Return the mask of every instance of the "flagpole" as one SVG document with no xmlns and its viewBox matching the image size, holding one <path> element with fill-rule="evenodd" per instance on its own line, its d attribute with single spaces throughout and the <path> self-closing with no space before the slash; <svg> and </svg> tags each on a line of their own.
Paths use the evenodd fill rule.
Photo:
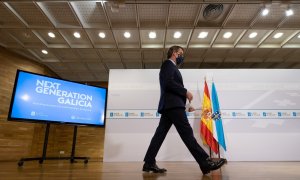
<svg viewBox="0 0 300 180">
<path fill-rule="evenodd" d="M 219 143 L 217 144 L 218 148 L 218 157 L 220 160 L 220 148 Z"/>
</svg>

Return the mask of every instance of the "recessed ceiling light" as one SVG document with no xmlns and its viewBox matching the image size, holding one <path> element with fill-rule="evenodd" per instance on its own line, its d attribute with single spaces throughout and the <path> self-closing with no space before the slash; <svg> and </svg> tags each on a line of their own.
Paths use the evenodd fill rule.
<svg viewBox="0 0 300 180">
<path fill-rule="evenodd" d="M 269 9 L 268 8 L 264 8 L 262 12 L 263 17 L 264 16 L 268 15 L 269 11 Z"/>
<path fill-rule="evenodd" d="M 75 36 L 73 37 L 80 38 L 81 36 L 79 32 L 75 32 L 73 35 Z"/>
<path fill-rule="evenodd" d="M 156 38 L 156 32 L 150 32 L 149 34 L 149 38 L 152 39 Z"/>
<path fill-rule="evenodd" d="M 232 32 L 225 32 L 223 36 L 223 38 L 226 38 L 227 39 L 231 37 L 232 36 Z"/>
<path fill-rule="evenodd" d="M 130 38 L 131 36 L 132 35 L 128 32 L 125 32 L 124 35 L 125 38 Z"/>
<path fill-rule="evenodd" d="M 255 38 L 257 36 L 257 32 L 253 32 L 251 33 L 250 33 L 248 37 L 251 38 Z"/>
<path fill-rule="evenodd" d="M 198 38 L 204 39 L 205 38 L 208 36 L 208 32 L 200 32 L 198 36 Z"/>
<path fill-rule="evenodd" d="M 55 38 L 55 34 L 53 32 L 49 32 L 48 35 L 49 37 L 54 38 Z"/>
<path fill-rule="evenodd" d="M 98 35 L 99 37 L 103 39 L 103 38 L 107 37 L 106 36 L 104 32 L 100 32 Z"/>
<path fill-rule="evenodd" d="M 272 37 L 276 39 L 277 39 L 281 37 L 282 37 L 283 33 L 281 32 L 277 33 Z"/>
<path fill-rule="evenodd" d="M 296 37 L 300 38 L 300 34 Z"/>
<path fill-rule="evenodd" d="M 289 9 L 285 11 L 286 16 L 290 16 L 294 14 L 293 10 L 291 9 Z"/>
<path fill-rule="evenodd" d="M 182 34 L 180 33 L 182 32 L 176 31 L 173 36 L 176 40 L 177 39 L 180 38 Z"/>
<path fill-rule="evenodd" d="M 41 51 L 43 54 L 48 54 L 48 51 L 44 49 Z"/>
</svg>

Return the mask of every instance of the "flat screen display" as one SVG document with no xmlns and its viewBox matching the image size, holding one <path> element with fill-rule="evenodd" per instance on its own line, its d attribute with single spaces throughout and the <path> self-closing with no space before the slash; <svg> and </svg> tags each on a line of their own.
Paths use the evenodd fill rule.
<svg viewBox="0 0 300 180">
<path fill-rule="evenodd" d="M 97 87 L 60 79 L 50 77 L 42 75 L 19 70 L 18 69 L 15 81 L 8 119 L 13 120 L 39 122 L 68 123 L 78 125 L 82 125 L 105 126 L 107 94 L 107 88 Z"/>
</svg>

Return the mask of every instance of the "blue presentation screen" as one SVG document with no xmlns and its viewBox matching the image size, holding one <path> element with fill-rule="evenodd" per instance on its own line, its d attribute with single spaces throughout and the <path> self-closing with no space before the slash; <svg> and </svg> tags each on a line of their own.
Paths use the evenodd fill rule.
<svg viewBox="0 0 300 180">
<path fill-rule="evenodd" d="M 66 123 L 88 125 L 105 126 L 105 121 L 107 92 L 106 88 L 95 87 L 69 81 L 49 77 L 18 70 L 16 78 L 14 90 L 11 103 L 9 115 L 8 119 L 17 120 L 41 121 L 59 123 Z"/>
</svg>

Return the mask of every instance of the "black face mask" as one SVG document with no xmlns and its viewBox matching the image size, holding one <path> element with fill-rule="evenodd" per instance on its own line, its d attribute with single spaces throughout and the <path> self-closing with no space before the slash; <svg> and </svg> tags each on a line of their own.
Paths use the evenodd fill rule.
<svg viewBox="0 0 300 180">
<path fill-rule="evenodd" d="M 183 63 L 184 59 L 185 58 L 181 55 L 178 55 L 177 59 L 176 57 L 176 64 L 179 65 Z"/>
</svg>

